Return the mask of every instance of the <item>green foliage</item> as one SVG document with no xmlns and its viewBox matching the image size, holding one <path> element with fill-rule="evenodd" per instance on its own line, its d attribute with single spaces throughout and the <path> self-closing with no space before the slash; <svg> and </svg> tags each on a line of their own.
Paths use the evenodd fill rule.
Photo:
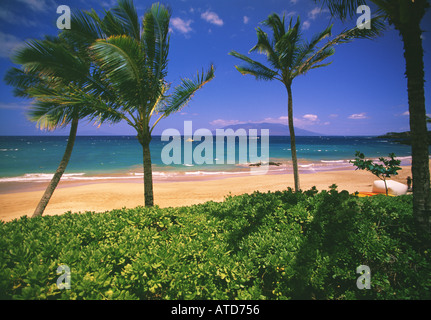
<svg viewBox="0 0 431 320">
<path fill-rule="evenodd" d="M 304 192 L 294 192 L 290 189 L 282 192 L 245 194 L 241 196 L 229 196 L 222 203 L 212 202 L 180 208 L 139 207 L 100 213 L 66 213 L 60 216 L 48 216 L 29 219 L 25 217 L 0 225 L 0 299 L 430 299 L 431 256 L 429 250 L 430 239 L 425 235 L 415 233 L 410 196 L 357 198 L 344 191 L 338 192 L 335 185 L 328 191 L 319 192 L 314 188 Z M 367 264 L 371 270 L 371 290 L 361 290 L 356 287 L 356 267 Z M 56 283 L 59 276 L 56 272 L 59 265 L 68 265 L 71 272 L 71 289 L 58 289 Z"/>
<path fill-rule="evenodd" d="M 386 194 L 388 194 L 388 190 L 386 184 L 386 178 L 389 178 L 394 175 L 399 174 L 396 172 L 402 169 L 399 166 L 402 161 L 395 159 L 395 153 L 389 153 L 389 159 L 385 159 L 384 157 L 380 157 L 379 160 L 382 164 L 375 163 L 371 160 L 365 160 L 365 156 L 362 152 L 357 151 L 355 155 L 356 156 L 355 160 L 349 161 L 352 163 L 360 170 L 365 170 L 369 171 L 379 178 L 385 182 Z"/>
</svg>

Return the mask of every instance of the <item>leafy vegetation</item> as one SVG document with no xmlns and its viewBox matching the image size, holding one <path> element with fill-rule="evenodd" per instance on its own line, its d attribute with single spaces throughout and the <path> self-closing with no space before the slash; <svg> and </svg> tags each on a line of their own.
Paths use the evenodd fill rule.
<svg viewBox="0 0 431 320">
<path fill-rule="evenodd" d="M 365 155 L 358 150 L 355 155 L 356 156 L 355 160 L 349 161 L 352 163 L 360 170 L 366 170 L 370 172 L 376 176 L 383 181 L 385 185 L 386 195 L 388 195 L 388 189 L 386 179 L 398 174 L 397 171 L 402 170 L 399 166 L 402 161 L 395 159 L 395 153 L 389 153 L 389 159 L 385 159 L 384 157 L 380 157 L 379 160 L 382 164 L 376 163 L 369 159 L 365 161 Z"/>
<path fill-rule="evenodd" d="M 66 213 L 62 215 L 20 219 L 0 224 L 0 298 L 5 299 L 429 299 L 431 295 L 431 256 L 429 250 L 430 240 L 426 234 L 417 234 L 413 227 L 412 196 L 357 198 L 332 186 L 330 190 L 319 192 L 314 188 L 304 192 L 294 192 L 290 189 L 282 192 L 245 194 L 241 196 L 229 196 L 221 203 L 211 201 L 203 204 L 176 208 L 142 207 L 99 213 Z M 356 267 L 367 264 L 371 270 L 371 289 L 359 290 L 356 285 Z M 67 265 L 71 272 L 71 289 L 58 290 L 56 283 L 59 276 L 56 272 L 59 265 Z"/>
</svg>

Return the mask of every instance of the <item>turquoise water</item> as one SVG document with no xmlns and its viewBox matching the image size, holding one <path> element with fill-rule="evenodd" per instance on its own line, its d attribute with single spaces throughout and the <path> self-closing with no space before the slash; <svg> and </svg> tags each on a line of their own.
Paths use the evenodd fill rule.
<svg viewBox="0 0 431 320">
<path fill-rule="evenodd" d="M 136 138 L 131 136 L 78 136 L 76 141 L 70 162 L 66 172 L 68 177 L 76 179 L 100 175 L 138 175 L 142 173 L 142 149 Z M 410 164 L 411 147 L 388 140 L 374 137 L 357 137 L 324 136 L 320 137 L 296 137 L 296 143 L 300 169 L 304 171 L 312 171 L 342 167 L 353 167 L 348 161 L 354 158 L 356 150 L 363 152 L 367 158 L 376 158 L 387 155 L 392 152 L 406 164 Z M 46 179 L 55 171 L 63 155 L 67 142 L 67 136 L 30 136 L 10 137 L 2 136 L 0 140 L 0 181 L 18 181 Z M 236 164 L 216 164 L 216 143 L 214 138 L 212 159 L 206 159 L 213 164 L 198 164 L 194 163 L 184 164 L 184 137 L 181 144 L 181 152 L 182 160 L 180 164 L 164 164 L 161 156 L 163 148 L 171 141 L 161 141 L 160 136 L 154 136 L 150 145 L 155 176 L 179 173 L 192 175 L 197 174 L 214 174 L 222 172 L 227 173 L 245 169 L 248 165 L 240 165 L 238 154 L 238 138 L 235 145 L 236 157 Z M 273 168 L 276 170 L 290 170 L 289 164 L 291 157 L 289 137 L 269 137 L 269 160 L 282 162 L 283 166 Z M 202 143 L 195 140 L 192 144 L 192 151 Z M 260 142 L 258 142 L 257 154 L 260 155 Z M 225 154 L 227 154 L 227 143 L 225 143 Z"/>
</svg>

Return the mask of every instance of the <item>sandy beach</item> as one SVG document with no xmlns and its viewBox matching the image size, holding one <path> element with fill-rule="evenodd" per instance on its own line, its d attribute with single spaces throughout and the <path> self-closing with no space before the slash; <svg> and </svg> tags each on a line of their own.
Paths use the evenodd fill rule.
<svg viewBox="0 0 431 320">
<path fill-rule="evenodd" d="M 161 207 L 186 206 L 211 201 L 223 201 L 228 194 L 237 195 L 258 191 L 262 192 L 284 190 L 293 186 L 293 174 L 268 174 L 264 175 L 249 175 L 238 177 L 219 178 L 210 180 L 202 179 L 196 179 L 191 181 L 173 182 L 154 182 L 154 196 L 155 204 Z M 100 182 L 60 182 L 43 215 L 58 215 L 68 211 L 77 212 L 84 212 L 88 211 L 103 212 L 114 209 L 131 208 L 143 205 L 143 182 L 134 181 L 111 180 Z M 338 185 L 338 190 L 346 190 L 352 193 L 356 191 L 371 192 L 373 180 L 378 180 L 370 172 L 352 170 L 330 171 L 304 174 L 300 175 L 301 189 L 306 190 L 314 186 L 319 190 L 328 190 L 330 185 L 334 183 Z M 25 215 L 31 216 L 43 193 L 43 189 L 47 184 L 43 183 L 37 190 L 27 190 L 20 192 L 7 193 L 7 188 L 3 188 L 0 198 L 0 219 L 7 222 Z M 393 180 L 405 183 L 407 176 L 411 176 L 411 167 L 405 166 Z"/>
</svg>

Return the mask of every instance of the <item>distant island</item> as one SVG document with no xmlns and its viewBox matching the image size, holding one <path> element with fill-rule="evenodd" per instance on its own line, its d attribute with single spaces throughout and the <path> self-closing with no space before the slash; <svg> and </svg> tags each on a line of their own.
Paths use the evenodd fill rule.
<svg viewBox="0 0 431 320">
<path fill-rule="evenodd" d="M 407 132 L 390 132 L 383 135 L 376 137 L 378 138 L 382 138 L 393 139 L 394 141 L 402 144 L 411 145 L 411 135 L 410 131 L 405 131 Z M 428 142 L 431 146 L 431 131 L 428 131 Z"/>
<path fill-rule="evenodd" d="M 231 129 L 235 131 L 238 129 L 244 129 L 248 132 L 249 129 L 258 129 L 258 135 L 260 134 L 260 130 L 265 129 L 269 129 L 269 136 L 290 136 L 289 129 L 288 125 L 281 124 L 275 123 L 245 123 L 243 124 L 239 124 L 231 125 L 221 128 L 225 130 L 227 129 Z M 299 128 L 295 128 L 295 136 L 322 136 L 322 134 L 317 133 L 303 129 Z"/>
</svg>

